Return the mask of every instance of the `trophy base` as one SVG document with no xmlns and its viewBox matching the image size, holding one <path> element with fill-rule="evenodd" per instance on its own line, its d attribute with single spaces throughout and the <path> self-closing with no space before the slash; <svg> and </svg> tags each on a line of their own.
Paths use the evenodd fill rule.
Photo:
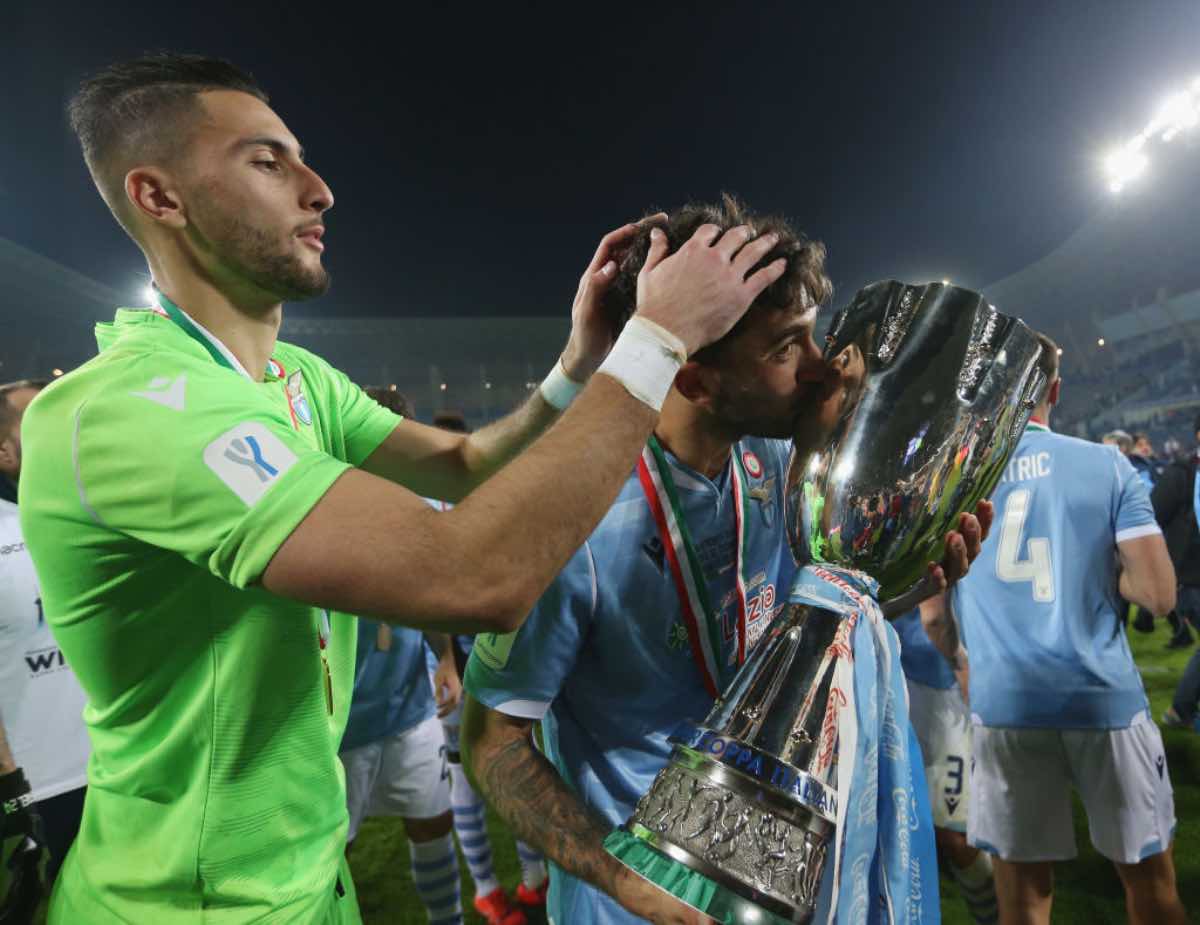
<svg viewBox="0 0 1200 925">
<path fill-rule="evenodd" d="M 811 910 L 801 918 L 777 914 L 761 904 L 765 897 L 755 903 L 717 881 L 720 872 L 704 861 L 668 842 L 660 841 L 653 832 L 632 821 L 629 826 L 616 829 L 605 839 L 604 846 L 617 860 L 654 885 L 723 925 L 791 925 L 811 921 Z"/>
</svg>

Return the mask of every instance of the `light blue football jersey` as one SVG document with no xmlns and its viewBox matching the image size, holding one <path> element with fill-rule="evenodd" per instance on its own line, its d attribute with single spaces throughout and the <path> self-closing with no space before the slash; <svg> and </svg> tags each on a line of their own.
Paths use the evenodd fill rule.
<svg viewBox="0 0 1200 925">
<path fill-rule="evenodd" d="M 992 498 L 997 519 L 981 554 L 951 596 L 970 658 L 970 706 L 976 721 L 988 726 L 1087 729 L 1124 729 L 1148 703 L 1118 612 L 1116 543 L 1159 532 L 1146 488 L 1129 462 L 1114 448 L 1059 435 L 1031 423 Z"/>
<path fill-rule="evenodd" d="M 636 472 L 627 481 L 604 519 L 547 590 L 523 626 L 514 634 L 477 636 L 464 681 L 469 694 L 486 706 L 511 715 L 543 720 L 544 751 L 569 787 L 613 826 L 623 823 L 670 755 L 668 738 L 682 721 L 702 722 L 714 702 L 693 659 L 667 555 Z M 749 634 L 753 639 L 783 609 L 795 570 L 782 517 L 784 483 L 790 442 L 745 438 L 735 449 L 754 454 L 746 466 L 748 535 L 744 554 Z M 711 600 L 722 615 L 722 687 L 736 672 L 735 512 L 729 468 L 715 483 L 668 456 L 684 515 L 702 563 Z M 556 925 L 636 921 L 607 895 L 554 869 L 547 908 Z"/>
<path fill-rule="evenodd" d="M 416 629 L 392 626 L 390 647 L 385 651 L 378 647 L 378 622 L 359 617 L 354 689 L 347 726 L 340 750 L 357 748 L 407 730 L 435 715 L 436 708 L 425 656 L 427 650 L 422 633 Z"/>
<path fill-rule="evenodd" d="M 902 669 L 907 679 L 938 690 L 952 689 L 957 683 L 952 667 L 933 644 L 921 623 L 919 609 L 915 608 L 892 622 L 900 639 Z"/>
</svg>

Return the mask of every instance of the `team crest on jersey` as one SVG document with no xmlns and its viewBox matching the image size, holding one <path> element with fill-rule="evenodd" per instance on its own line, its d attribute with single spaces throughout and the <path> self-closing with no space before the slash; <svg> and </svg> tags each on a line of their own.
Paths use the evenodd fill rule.
<svg viewBox="0 0 1200 925">
<path fill-rule="evenodd" d="M 752 478 L 757 479 L 762 477 L 763 473 L 763 468 L 761 463 L 757 456 L 750 450 L 745 450 L 742 454 L 742 461 L 747 474 Z"/>
<path fill-rule="evenodd" d="M 758 503 L 758 509 L 765 527 L 769 529 L 773 526 L 774 514 L 775 486 L 776 478 L 773 476 L 765 480 L 761 484 L 750 487 L 747 492 L 748 496 Z"/>
<path fill-rule="evenodd" d="M 287 377 L 286 387 L 290 404 L 299 421 L 306 426 L 311 426 L 312 422 L 311 408 L 303 391 L 302 370 L 296 370 Z"/>
</svg>

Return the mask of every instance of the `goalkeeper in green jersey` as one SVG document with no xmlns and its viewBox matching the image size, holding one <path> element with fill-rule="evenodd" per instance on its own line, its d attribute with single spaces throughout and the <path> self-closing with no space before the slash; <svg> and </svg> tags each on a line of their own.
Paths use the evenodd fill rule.
<svg viewBox="0 0 1200 925">
<path fill-rule="evenodd" d="M 323 217 L 334 197 L 252 77 L 224 62 L 192 56 L 157 55 L 111 66 L 85 82 L 70 105 L 71 120 L 99 194 L 147 259 L 157 297 L 147 310 L 121 310 L 97 331 L 100 355 L 47 388 L 29 407 L 22 432 L 28 473 L 20 482 L 20 518 L 40 580 L 46 617 L 88 697 L 85 717 L 93 746 L 83 823 L 51 899 L 51 923 L 323 923 L 359 921 L 352 881 L 340 856 L 346 829 L 344 783 L 336 752 L 350 700 L 356 626 L 337 611 L 444 632 L 511 631 L 606 511 L 650 433 L 674 374 L 688 354 L 725 334 L 782 268 L 772 236 L 706 226 L 675 255 L 658 234 L 639 282 L 637 310 L 621 331 L 599 306 L 631 224 L 605 237 L 579 283 L 567 346 L 541 388 L 513 414 L 466 437 L 403 420 L 370 402 L 344 375 L 303 349 L 277 341 L 282 302 L 313 297 L 325 291 Z M 452 512 L 436 513 L 420 495 L 456 502 Z"/>
</svg>

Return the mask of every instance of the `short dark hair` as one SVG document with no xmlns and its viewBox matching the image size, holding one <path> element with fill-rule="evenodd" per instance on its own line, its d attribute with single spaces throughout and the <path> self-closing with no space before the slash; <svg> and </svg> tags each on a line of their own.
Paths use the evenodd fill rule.
<svg viewBox="0 0 1200 925">
<path fill-rule="evenodd" d="M 134 157 L 168 162 L 178 155 L 188 140 L 186 121 L 200 112 L 197 95 L 205 91 L 230 90 L 248 93 L 267 103 L 268 96 L 249 73 L 221 59 L 188 54 L 156 53 L 112 64 L 84 80 L 68 105 L 68 117 L 94 182 L 116 218 L 127 228 L 121 214 L 124 175 Z"/>
<path fill-rule="evenodd" d="M 1059 377 L 1059 365 L 1060 361 L 1058 345 L 1048 336 L 1040 332 L 1034 332 L 1042 348 L 1037 363 L 1045 378 L 1037 398 L 1039 404 L 1046 399 L 1051 387 Z"/>
<path fill-rule="evenodd" d="M 406 397 L 392 386 L 387 387 L 379 386 L 365 386 L 363 391 L 380 405 L 403 417 L 408 418 L 412 416 L 410 404 Z"/>
<path fill-rule="evenodd" d="M 22 379 L 0 385 L 0 439 L 7 438 L 18 419 L 17 409 L 9 402 L 9 395 L 13 392 L 25 389 L 32 389 L 39 392 L 49 384 L 49 380 L 43 379 Z"/>
<path fill-rule="evenodd" d="M 623 323 L 636 309 L 637 277 L 645 262 L 649 250 L 651 229 L 658 227 L 666 233 L 669 253 L 674 253 L 687 242 L 701 225 L 713 224 L 725 231 L 740 225 L 750 225 L 756 237 L 773 232 L 779 235 L 779 241 L 752 269 L 751 273 L 783 256 L 788 264 L 783 275 L 760 293 L 743 319 L 720 341 L 697 352 L 692 358 L 702 361 L 714 359 L 721 344 L 729 342 L 742 331 L 749 313 L 761 309 L 783 310 L 794 308 L 805 291 L 816 306 L 826 302 L 832 296 L 832 284 L 824 269 L 826 251 L 822 242 L 811 240 L 794 229 L 787 219 L 779 216 L 761 216 L 752 212 L 734 195 L 724 194 L 718 203 L 692 202 L 669 214 L 665 221 L 661 219 L 646 221 L 619 261 L 617 276 L 606 295 L 606 307 L 616 320 Z"/>
</svg>

